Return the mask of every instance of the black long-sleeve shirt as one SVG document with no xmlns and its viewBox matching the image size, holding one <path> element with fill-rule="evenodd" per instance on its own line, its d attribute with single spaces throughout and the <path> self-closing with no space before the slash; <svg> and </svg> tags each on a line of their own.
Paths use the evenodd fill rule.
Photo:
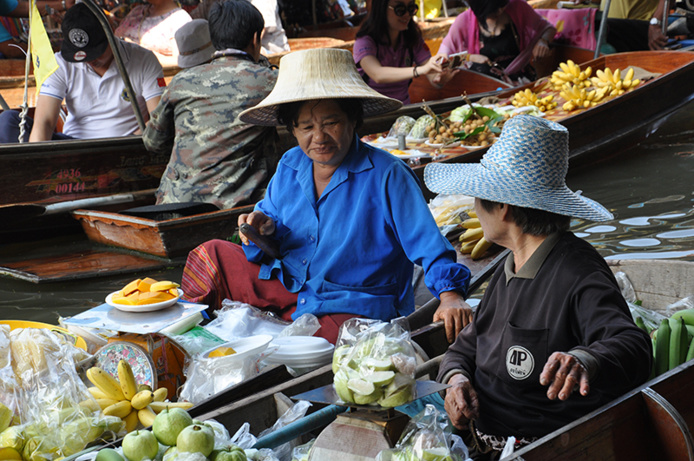
<svg viewBox="0 0 694 461">
<path fill-rule="evenodd" d="M 652 344 L 648 335 L 634 324 L 627 305 L 607 264 L 591 245 L 570 232 L 550 235 L 517 273 L 513 273 L 513 256 L 509 255 L 506 265 L 495 272 L 475 315 L 473 322 L 460 333 L 445 355 L 440 367 L 439 380 L 448 380 L 457 370 L 469 376 L 478 395 L 480 415 L 477 426 L 481 432 L 494 435 L 535 437 L 542 436 L 584 415 L 646 381 L 650 373 L 652 358 Z M 574 392 L 567 401 L 549 400 L 546 395 L 547 386 L 540 386 L 539 377 L 548 358 L 554 351 L 573 352 L 590 371 L 590 392 L 586 397 Z"/>
</svg>

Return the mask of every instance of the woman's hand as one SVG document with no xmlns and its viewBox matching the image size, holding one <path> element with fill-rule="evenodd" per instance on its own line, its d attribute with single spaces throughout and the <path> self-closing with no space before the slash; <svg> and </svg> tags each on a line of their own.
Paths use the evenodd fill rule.
<svg viewBox="0 0 694 461">
<path fill-rule="evenodd" d="M 238 227 L 242 224 L 247 223 L 258 231 L 262 235 L 272 235 L 275 231 L 275 224 L 273 220 L 263 213 L 259 211 L 254 211 L 249 214 L 243 214 L 239 215 L 237 222 Z M 239 233 L 239 237 L 244 245 L 248 245 L 249 241 L 243 233 Z"/>
<path fill-rule="evenodd" d="M 648 30 L 648 42 L 650 50 L 662 50 L 667 43 L 667 38 L 662 32 L 661 26 L 653 25 L 649 25 Z"/>
<path fill-rule="evenodd" d="M 484 55 L 480 54 L 470 54 L 469 57 L 469 61 L 475 63 L 482 64 L 486 64 L 490 66 L 492 65 L 492 64 L 488 57 Z"/>
<path fill-rule="evenodd" d="M 545 39 L 541 38 L 536 44 L 533 49 L 533 59 L 541 59 L 550 56 L 551 52 L 549 47 L 549 43 Z"/>
<path fill-rule="evenodd" d="M 567 353 L 559 352 L 554 352 L 548 359 L 540 376 L 540 384 L 544 386 L 550 384 L 547 393 L 547 397 L 551 400 L 558 398 L 561 400 L 567 400 L 573 391 L 578 387 L 580 394 L 584 396 L 588 394 L 589 390 L 589 382 L 588 371 L 584 368 L 576 357 Z"/>
<path fill-rule="evenodd" d="M 448 342 L 452 343 L 463 328 L 472 321 L 472 310 L 461 295 L 454 291 L 449 291 L 440 293 L 440 305 L 434 314 L 433 319 L 434 323 L 443 319 Z"/>
<path fill-rule="evenodd" d="M 430 57 L 428 61 L 424 64 L 417 67 L 419 75 L 427 75 L 437 73 L 442 73 L 443 69 L 441 62 L 442 55 L 438 55 Z"/>
<path fill-rule="evenodd" d="M 452 386 L 446 390 L 446 394 L 444 407 L 454 427 L 460 430 L 465 429 L 468 422 L 479 417 L 479 407 L 477 394 L 468 378 L 462 374 L 456 374 L 446 383 Z"/>
</svg>

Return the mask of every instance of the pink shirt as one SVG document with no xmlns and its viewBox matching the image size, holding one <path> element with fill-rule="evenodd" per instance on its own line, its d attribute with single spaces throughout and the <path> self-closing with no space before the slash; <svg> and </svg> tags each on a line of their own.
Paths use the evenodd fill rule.
<svg viewBox="0 0 694 461">
<path fill-rule="evenodd" d="M 150 5 L 142 4 L 133 8 L 123 20 L 114 33 L 118 37 L 134 42 L 143 47 L 166 56 L 178 57 L 178 50 L 175 38 L 175 32 L 184 24 L 192 20 L 190 16 L 185 10 L 178 8 L 159 16 L 149 16 L 148 12 Z"/>
<path fill-rule="evenodd" d="M 379 61 L 382 66 L 393 67 L 413 67 L 412 57 L 417 65 L 425 63 L 431 56 L 431 52 L 423 39 L 413 48 L 411 56 L 409 51 L 404 45 L 402 39 L 399 40 L 398 46 L 394 48 L 388 45 L 378 44 L 369 36 L 364 36 L 356 39 L 353 48 L 353 56 L 362 77 L 366 75 L 359 65 L 360 61 L 366 56 L 375 56 Z M 382 94 L 401 101 L 405 104 L 410 104 L 410 99 L 408 91 L 410 80 L 404 80 L 400 82 L 379 84 L 368 78 L 366 83 L 372 88 Z"/>
<path fill-rule="evenodd" d="M 480 49 L 479 28 L 477 19 L 470 8 L 457 17 L 443 41 L 439 49 L 438 54 L 450 54 L 467 51 L 471 54 L 479 54 Z M 551 25 L 548 21 L 541 16 L 524 0 L 510 0 L 505 10 L 509 15 L 519 35 L 519 47 L 521 52 L 534 44 Z M 509 66 L 507 73 L 513 73 Z"/>
</svg>

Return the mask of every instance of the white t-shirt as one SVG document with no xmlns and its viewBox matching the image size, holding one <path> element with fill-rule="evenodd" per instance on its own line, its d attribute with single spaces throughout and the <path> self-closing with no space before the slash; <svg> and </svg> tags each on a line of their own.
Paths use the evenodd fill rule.
<svg viewBox="0 0 694 461">
<path fill-rule="evenodd" d="M 290 50 L 286 34 L 283 28 L 276 0 L 250 0 L 253 5 L 257 8 L 263 17 L 264 21 L 264 31 L 262 39 L 262 53 L 266 55 Z"/>
<path fill-rule="evenodd" d="M 123 136 L 132 134 L 139 128 L 136 117 L 125 91 L 125 86 L 119 73 L 115 58 L 103 76 L 99 76 L 87 63 L 74 63 L 65 61 L 59 52 L 55 55 L 59 66 L 58 70 L 48 77 L 41 87 L 40 94 L 65 101 L 69 113 L 63 128 L 63 133 L 79 139 L 86 139 Z M 165 84 L 162 68 L 154 53 L 135 44 L 117 40 L 122 59 L 142 113 L 147 114 L 146 100 L 162 95 Z"/>
</svg>

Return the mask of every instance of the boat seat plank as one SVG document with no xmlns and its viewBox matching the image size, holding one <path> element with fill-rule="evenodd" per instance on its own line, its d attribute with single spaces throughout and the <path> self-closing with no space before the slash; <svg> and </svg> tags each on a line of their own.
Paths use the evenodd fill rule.
<svg viewBox="0 0 694 461">
<path fill-rule="evenodd" d="M 71 253 L 30 259 L 22 261 L 0 262 L 0 274 L 35 283 L 68 281 L 93 277 L 103 274 L 113 275 L 143 271 L 150 271 L 166 267 L 170 262 L 159 259 L 105 250 L 88 250 Z"/>
<path fill-rule="evenodd" d="M 653 390 L 670 402 L 682 417 L 687 424 L 690 433 L 694 433 L 694 362 L 690 361 L 670 371 L 664 375 L 665 379 L 659 380 L 649 386 Z M 676 379 L 671 377 L 676 376 Z"/>
<path fill-rule="evenodd" d="M 643 397 L 657 437 L 662 443 L 662 459 L 681 460 L 690 460 L 694 459 L 694 443 L 687 424 L 679 413 L 668 400 L 650 388 L 646 388 L 640 392 Z"/>
</svg>

